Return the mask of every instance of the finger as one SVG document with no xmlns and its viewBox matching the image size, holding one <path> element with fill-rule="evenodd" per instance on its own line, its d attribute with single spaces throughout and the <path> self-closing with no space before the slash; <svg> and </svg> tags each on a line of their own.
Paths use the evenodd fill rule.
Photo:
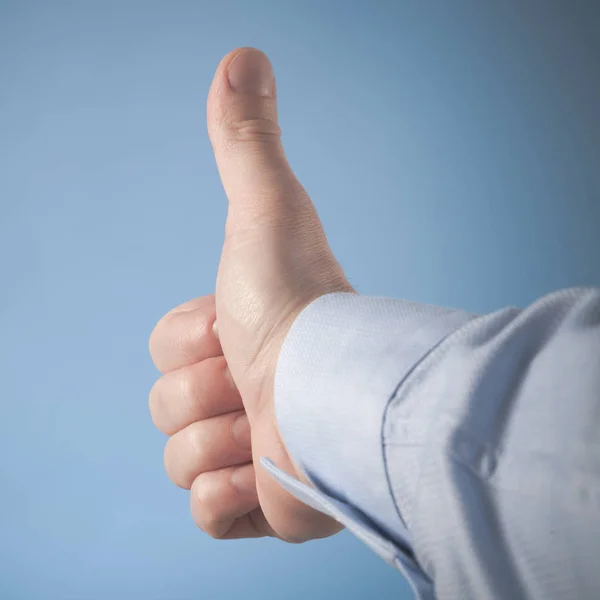
<svg viewBox="0 0 600 600">
<path fill-rule="evenodd" d="M 168 314 L 178 312 L 184 312 L 192 310 L 199 308 L 208 306 L 212 303 L 215 304 L 215 294 L 198 297 L 187 301 L 181 304 L 170 310 Z"/>
<path fill-rule="evenodd" d="M 270 203 L 277 203 L 294 196 L 305 198 L 305 194 L 293 173 L 286 159 L 281 142 L 275 94 L 275 82 L 272 67 L 266 55 L 256 49 L 244 48 L 233 51 L 224 58 L 218 67 L 210 90 L 207 107 L 208 129 L 222 181 L 230 203 L 230 208 L 240 207 L 248 217 L 248 211 L 260 210 Z"/>
<path fill-rule="evenodd" d="M 215 417 L 193 423 L 172 436 L 168 441 L 165 448 L 164 459 L 166 471 L 171 481 L 180 487 L 189 489 L 196 477 L 202 473 L 249 462 L 251 458 L 251 451 L 250 428 L 245 411 L 237 411 L 228 414 Z"/>
<path fill-rule="evenodd" d="M 213 537 L 220 539 L 249 538 L 261 537 L 269 533 L 269 528 L 259 506 L 253 465 L 251 463 L 241 466 L 231 467 L 199 475 L 193 482 L 190 497 L 190 510 L 195 523 L 204 531 Z"/>
<path fill-rule="evenodd" d="M 208 359 L 170 372 L 159 378 L 151 390 L 149 400 L 150 410 L 154 423 L 159 430 L 168 435 L 172 435 L 193 423 L 233 411 L 243 409 L 243 404 L 237 388 L 234 383 L 224 357 L 220 356 Z"/>
<path fill-rule="evenodd" d="M 222 355 L 222 349 L 216 333 L 213 329 L 216 313 L 214 295 L 196 299 L 169 312 L 159 321 L 150 337 L 150 352 L 155 365 L 163 374 L 209 358 Z"/>
</svg>

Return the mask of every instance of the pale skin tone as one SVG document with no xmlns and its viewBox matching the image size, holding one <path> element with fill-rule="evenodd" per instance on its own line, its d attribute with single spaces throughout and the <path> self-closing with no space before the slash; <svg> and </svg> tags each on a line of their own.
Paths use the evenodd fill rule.
<svg viewBox="0 0 600 600">
<path fill-rule="evenodd" d="M 269 457 L 279 468 L 307 482 L 288 453 L 277 426 L 274 404 L 274 377 L 281 346 L 294 319 L 310 302 L 330 292 L 354 292 L 331 251 L 312 203 L 289 166 L 280 141 L 273 73 L 265 54 L 248 48 L 233 51 L 219 63 L 209 94 L 207 105 L 208 131 L 229 204 L 224 241 L 214 294 L 194 299 L 170 311 L 158 323 L 150 338 L 150 351 L 155 364 L 163 374 L 150 392 L 150 409 L 155 425 L 170 437 L 165 448 L 165 468 L 174 484 L 190 490 L 190 509 L 196 524 L 214 538 L 227 539 L 271 536 L 297 543 L 331 535 L 341 530 L 339 523 L 303 504 L 278 485 L 260 466 L 260 457 Z"/>
</svg>

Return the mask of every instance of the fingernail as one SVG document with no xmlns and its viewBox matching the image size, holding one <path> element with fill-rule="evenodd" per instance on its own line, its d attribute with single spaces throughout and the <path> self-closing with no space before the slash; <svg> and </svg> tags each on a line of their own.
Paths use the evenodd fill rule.
<svg viewBox="0 0 600 600">
<path fill-rule="evenodd" d="M 216 318 L 215 317 L 212 328 L 214 334 L 217 340 L 219 339 L 218 325 L 217 324 Z"/>
<path fill-rule="evenodd" d="M 250 427 L 247 415 L 243 413 L 235 420 L 232 426 L 232 434 L 235 441 L 240 448 L 246 450 L 251 450 L 251 436 Z"/>
<path fill-rule="evenodd" d="M 271 64 L 265 54 L 255 49 L 245 49 L 235 56 L 228 68 L 228 75 L 231 88 L 236 92 L 250 94 L 258 96 L 267 97 L 273 95 L 274 81 L 274 76 Z"/>
<path fill-rule="evenodd" d="M 256 485 L 254 471 L 251 465 L 246 465 L 234 469 L 231 474 L 231 482 L 240 492 L 251 492 L 255 491 Z"/>
</svg>

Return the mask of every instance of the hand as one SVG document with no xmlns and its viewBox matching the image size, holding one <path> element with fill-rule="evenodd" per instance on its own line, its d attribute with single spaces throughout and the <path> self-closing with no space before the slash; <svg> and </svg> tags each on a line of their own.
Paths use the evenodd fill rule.
<svg viewBox="0 0 600 600">
<path fill-rule="evenodd" d="M 216 295 L 195 299 L 163 316 L 151 336 L 150 347 L 155 364 L 164 374 L 150 393 L 151 414 L 158 428 L 171 436 L 165 450 L 165 465 L 170 478 L 179 486 L 191 489 L 191 511 L 198 525 L 215 538 L 233 538 L 271 535 L 287 541 L 298 542 L 334 534 L 341 528 L 335 521 L 303 504 L 280 487 L 260 466 L 260 457 L 270 457 L 278 467 L 304 480 L 303 475 L 295 466 L 278 431 L 274 408 L 274 376 L 280 349 L 292 322 L 309 303 L 328 292 L 353 291 L 331 252 L 314 207 L 286 161 L 280 139 L 272 68 L 265 55 L 254 49 L 240 49 L 229 54 L 219 64 L 209 93 L 207 113 L 209 133 L 229 204 L 224 243 L 216 284 Z"/>
</svg>

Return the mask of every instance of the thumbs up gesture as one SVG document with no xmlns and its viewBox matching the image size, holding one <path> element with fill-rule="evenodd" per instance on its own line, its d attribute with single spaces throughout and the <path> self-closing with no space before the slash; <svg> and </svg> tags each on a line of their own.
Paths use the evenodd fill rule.
<svg viewBox="0 0 600 600">
<path fill-rule="evenodd" d="M 353 291 L 329 247 L 314 206 L 291 169 L 284 154 L 277 117 L 275 78 L 268 58 L 257 50 L 246 48 L 231 52 L 219 64 L 209 93 L 207 111 L 209 135 L 229 205 L 215 295 L 198 298 L 170 311 L 160 320 L 150 338 L 150 350 L 156 366 L 163 374 L 150 393 L 150 409 L 157 428 L 171 436 L 165 448 L 165 469 L 174 483 L 190 490 L 191 511 L 197 525 L 213 537 L 222 539 L 273 536 L 293 543 L 336 534 L 341 527 L 330 518 L 299 502 L 275 482 L 260 466 L 260 457 L 268 457 L 281 469 L 302 480 L 303 476 L 288 453 L 278 430 L 274 405 L 274 378 L 281 346 L 294 320 L 309 303 L 327 293 Z"/>
</svg>

